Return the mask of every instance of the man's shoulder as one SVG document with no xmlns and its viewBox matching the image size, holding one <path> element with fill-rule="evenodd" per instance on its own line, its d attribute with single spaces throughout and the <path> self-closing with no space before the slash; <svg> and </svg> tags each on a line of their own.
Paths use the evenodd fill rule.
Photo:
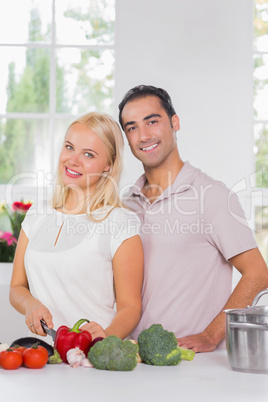
<svg viewBox="0 0 268 402">
<path fill-rule="evenodd" d="M 219 191 L 225 193 L 232 191 L 227 187 L 225 183 L 218 179 L 211 176 L 205 172 L 200 169 L 193 167 L 195 174 L 193 182 L 193 185 L 204 186 L 202 187 L 208 186 L 215 190 L 215 191 Z"/>
</svg>

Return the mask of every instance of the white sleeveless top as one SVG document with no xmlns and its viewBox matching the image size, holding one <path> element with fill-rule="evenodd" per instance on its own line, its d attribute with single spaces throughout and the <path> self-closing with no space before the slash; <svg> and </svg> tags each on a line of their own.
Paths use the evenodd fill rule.
<svg viewBox="0 0 268 402">
<path fill-rule="evenodd" d="M 124 240 L 139 234 L 139 219 L 132 211 L 122 208 L 114 208 L 105 220 L 98 222 L 90 221 L 86 214 L 78 215 L 70 215 L 59 212 L 49 206 L 46 202 L 33 204 L 27 213 L 22 225 L 24 231 L 29 240 L 25 255 L 25 267 L 31 294 L 42 302 L 51 312 L 55 329 L 62 325 L 73 326 L 78 319 L 85 318 L 97 322 L 105 329 L 111 322 L 115 314 L 115 299 L 112 262 L 115 253 Z M 94 216 L 98 219 L 105 216 L 99 209 Z"/>
</svg>

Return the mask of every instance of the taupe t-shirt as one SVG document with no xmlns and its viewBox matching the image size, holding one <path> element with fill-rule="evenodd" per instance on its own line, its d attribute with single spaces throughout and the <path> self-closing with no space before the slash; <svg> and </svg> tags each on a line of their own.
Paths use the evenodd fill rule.
<svg viewBox="0 0 268 402">
<path fill-rule="evenodd" d="M 143 304 L 141 321 L 131 335 L 136 340 L 140 332 L 154 324 L 162 324 L 164 328 L 175 333 L 178 338 L 202 332 L 224 306 L 231 293 L 232 285 L 232 266 L 228 259 L 243 252 L 257 247 L 253 234 L 247 223 L 245 216 L 237 196 L 222 183 L 211 178 L 186 162 L 179 173 L 174 183 L 167 188 L 156 201 L 151 204 L 141 192 L 146 180 L 145 174 L 139 179 L 123 200 L 139 216 L 141 223 L 141 236 L 144 248 L 145 268 L 143 290 Z"/>
</svg>

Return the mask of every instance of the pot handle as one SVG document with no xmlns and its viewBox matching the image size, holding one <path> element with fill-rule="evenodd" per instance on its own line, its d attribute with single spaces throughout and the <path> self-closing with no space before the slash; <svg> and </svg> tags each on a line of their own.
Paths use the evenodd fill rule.
<svg viewBox="0 0 268 402">
<path fill-rule="evenodd" d="M 250 329 L 255 329 L 268 330 L 268 324 L 255 323 L 245 322 L 229 322 L 229 328 L 233 328 Z"/>
<path fill-rule="evenodd" d="M 268 294 L 268 288 L 258 293 L 255 297 L 252 303 L 251 307 L 253 307 L 257 304 L 259 300 L 264 294 Z"/>
</svg>

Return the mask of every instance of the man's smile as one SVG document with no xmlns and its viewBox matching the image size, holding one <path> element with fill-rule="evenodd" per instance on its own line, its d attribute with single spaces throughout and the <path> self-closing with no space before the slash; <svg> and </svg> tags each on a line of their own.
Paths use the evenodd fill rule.
<svg viewBox="0 0 268 402">
<path fill-rule="evenodd" d="M 148 152 L 156 148 L 159 144 L 160 143 L 155 143 L 146 147 L 141 148 L 142 151 L 147 152 Z"/>
</svg>

